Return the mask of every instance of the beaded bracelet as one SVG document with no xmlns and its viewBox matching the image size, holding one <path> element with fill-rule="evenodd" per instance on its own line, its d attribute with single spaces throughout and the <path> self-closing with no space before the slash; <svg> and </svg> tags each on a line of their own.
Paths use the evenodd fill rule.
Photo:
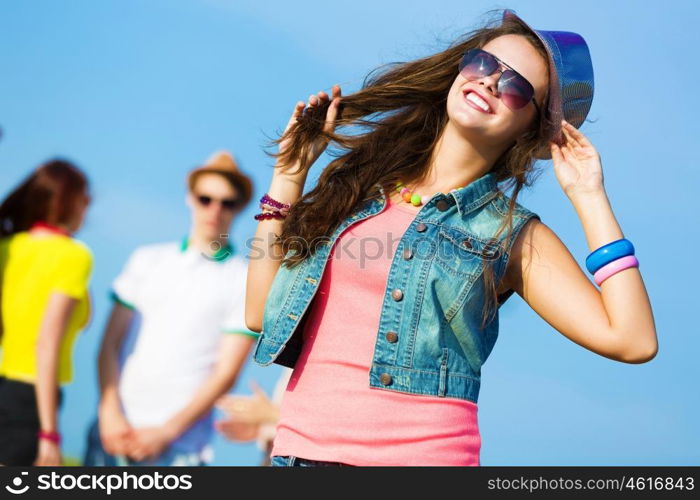
<svg viewBox="0 0 700 500">
<path fill-rule="evenodd" d="M 253 217 L 257 220 L 270 219 L 274 218 L 277 219 L 283 219 L 288 215 L 291 204 L 282 203 L 270 197 L 268 193 L 265 193 L 260 199 L 260 204 L 259 205 L 262 210 L 262 213 L 257 214 Z"/>
<path fill-rule="evenodd" d="M 627 255 L 608 263 L 596 271 L 594 275 L 594 279 L 597 285 L 599 286 L 607 279 L 611 276 L 625 269 L 633 267 L 639 267 L 639 263 L 637 259 L 634 255 Z"/>
<path fill-rule="evenodd" d="M 274 218 L 279 219 L 284 219 L 284 216 L 282 215 L 278 212 L 265 212 L 254 215 L 254 218 L 257 220 L 270 219 Z"/>
<path fill-rule="evenodd" d="M 259 199 L 260 203 L 266 203 L 276 208 L 280 209 L 285 208 L 289 209 L 291 206 L 291 204 L 286 204 L 278 201 L 272 198 L 266 193 Z"/>
</svg>

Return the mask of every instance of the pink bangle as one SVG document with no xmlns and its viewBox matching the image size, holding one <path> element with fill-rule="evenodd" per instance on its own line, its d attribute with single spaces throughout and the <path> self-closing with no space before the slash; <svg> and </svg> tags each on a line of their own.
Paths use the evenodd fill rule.
<svg viewBox="0 0 700 500">
<path fill-rule="evenodd" d="M 617 259 L 605 265 L 595 272 L 594 277 L 595 282 L 599 286 L 609 277 L 625 269 L 633 267 L 639 267 L 639 263 L 637 259 L 634 255 L 629 255 Z"/>
<path fill-rule="evenodd" d="M 38 438 L 47 440 L 55 443 L 60 445 L 61 439 L 61 434 L 55 431 L 47 431 L 39 430 L 37 434 Z"/>
</svg>

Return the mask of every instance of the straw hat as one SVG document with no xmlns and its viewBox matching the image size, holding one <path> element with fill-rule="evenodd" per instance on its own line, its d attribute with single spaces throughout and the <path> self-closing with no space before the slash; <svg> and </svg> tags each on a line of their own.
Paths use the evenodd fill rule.
<svg viewBox="0 0 700 500">
<path fill-rule="evenodd" d="M 202 166 L 197 167 L 189 172 L 188 177 L 188 183 L 191 188 L 194 184 L 196 177 L 204 173 L 216 173 L 221 174 L 229 178 L 236 187 L 239 192 L 239 196 L 243 202 L 242 209 L 251 201 L 253 189 L 252 180 L 237 167 L 239 166 L 230 152 L 222 150 L 213 153 Z"/>
</svg>

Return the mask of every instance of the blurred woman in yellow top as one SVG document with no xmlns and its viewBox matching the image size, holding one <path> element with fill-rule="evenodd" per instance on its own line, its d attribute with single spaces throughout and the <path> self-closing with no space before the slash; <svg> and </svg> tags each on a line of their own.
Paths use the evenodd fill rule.
<svg viewBox="0 0 700 500">
<path fill-rule="evenodd" d="M 90 200 L 87 177 L 76 167 L 64 160 L 52 160 L 40 166 L 3 200 L 0 210 L 0 465 L 61 465 L 60 436 L 57 423 L 59 410 L 63 397 L 61 386 L 72 380 L 72 352 L 74 341 L 79 331 L 86 326 L 90 316 L 90 304 L 88 288 L 93 262 L 92 253 L 86 245 L 72 237 L 82 224 Z"/>
</svg>

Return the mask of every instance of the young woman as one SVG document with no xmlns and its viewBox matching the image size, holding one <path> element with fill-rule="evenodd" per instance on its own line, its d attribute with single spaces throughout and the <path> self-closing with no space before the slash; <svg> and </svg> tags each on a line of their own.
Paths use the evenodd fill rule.
<svg viewBox="0 0 700 500">
<path fill-rule="evenodd" d="M 514 291 L 559 332 L 590 351 L 620 362 L 642 363 L 655 357 L 657 342 L 653 316 L 631 243 L 624 238 L 606 197 L 598 152 L 577 128 L 583 123 L 593 96 L 593 73 L 586 42 L 576 33 L 533 30 L 510 10 L 498 23 L 476 30 L 444 51 L 416 61 L 394 65 L 368 79 L 359 92 L 341 99 L 339 87 L 298 103 L 279 143 L 280 150 L 270 189 L 262 199 L 255 251 L 251 255 L 247 286 L 247 325 L 260 334 L 253 357 L 261 366 L 276 363 L 295 368 L 282 400 L 277 433 L 271 454 L 272 465 L 478 465 L 481 442 L 476 415 L 481 369 L 498 336 L 498 309 Z M 536 159 L 551 157 L 560 185 L 580 216 L 591 253 L 585 262 L 597 285 L 593 285 L 566 247 L 538 215 L 515 201 L 519 191 L 529 180 Z M 331 140 L 340 149 L 322 173 L 316 187 L 302 195 L 308 169 Z M 510 198 L 498 187 L 503 180 L 514 188 Z M 345 135 L 335 131 L 341 126 L 350 127 Z"/>
<path fill-rule="evenodd" d="M 77 333 L 89 322 L 90 304 L 88 286 L 92 268 L 92 253 L 86 245 L 71 236 L 81 227 L 90 200 L 87 177 L 71 163 L 54 159 L 42 165 L 4 199 L 0 207 L 1 346 L 0 375 L 0 465 L 61 465 L 60 436 L 58 429 L 58 410 L 62 402 L 62 386 L 72 381 L 72 349 Z"/>
</svg>

